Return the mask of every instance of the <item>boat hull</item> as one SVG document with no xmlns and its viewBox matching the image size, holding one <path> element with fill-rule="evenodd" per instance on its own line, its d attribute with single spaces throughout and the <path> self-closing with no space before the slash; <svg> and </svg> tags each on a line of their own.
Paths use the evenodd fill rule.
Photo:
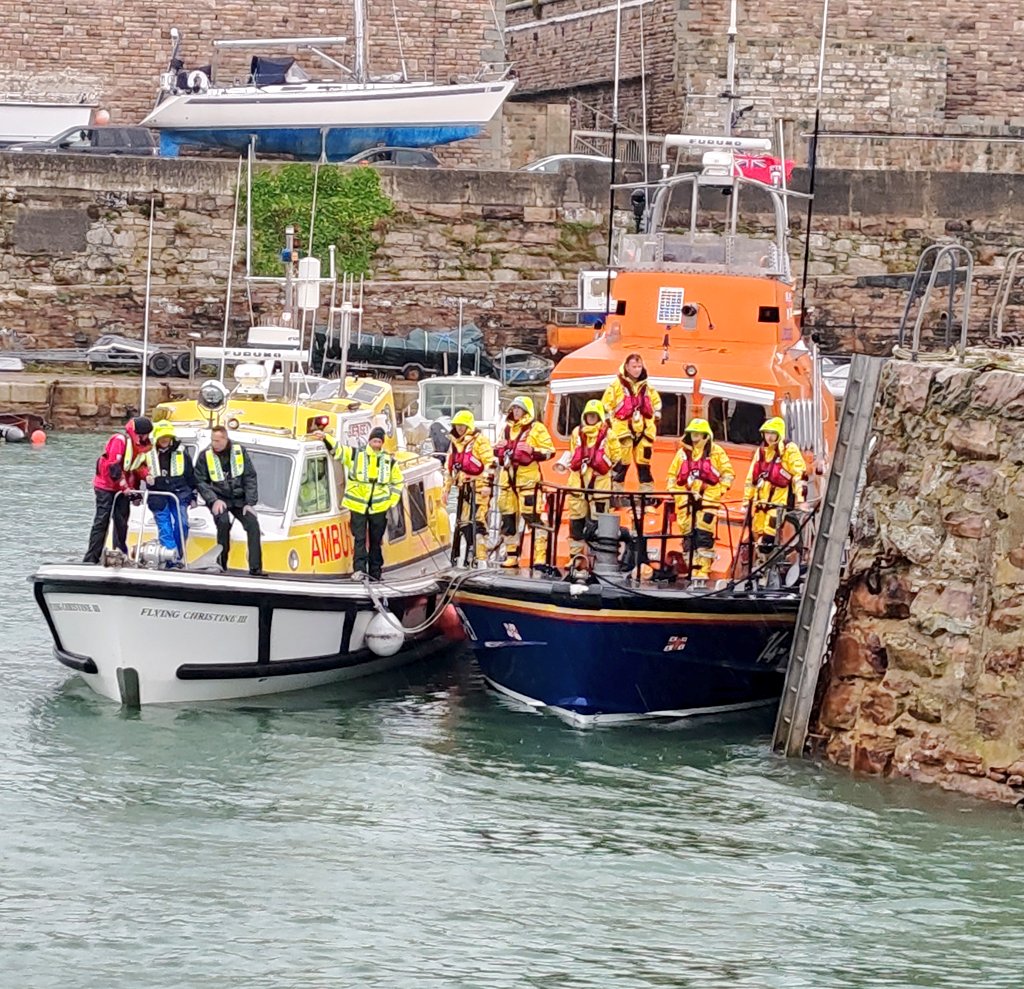
<svg viewBox="0 0 1024 989">
<path fill-rule="evenodd" d="M 548 710 L 570 722 L 582 726 L 654 718 L 673 718 L 724 712 L 773 703 L 778 699 L 796 617 L 797 598 L 789 595 L 726 598 L 681 592 L 633 593 L 623 589 L 594 587 L 575 595 L 567 583 L 510 578 L 492 578 L 483 586 L 469 582 L 455 599 L 483 675 L 494 687 L 530 706 Z"/>
<path fill-rule="evenodd" d="M 412 148 L 430 147 L 476 136 L 493 117 L 512 89 L 512 81 L 441 86 L 401 84 L 368 87 L 342 86 L 308 88 L 289 86 L 177 94 L 162 101 L 143 122 L 161 131 L 161 154 L 174 155 L 183 144 L 201 144 L 244 152 L 255 138 L 258 153 L 290 155 L 298 158 L 338 160 L 379 145 Z"/>
<path fill-rule="evenodd" d="M 35 596 L 53 636 L 55 658 L 78 673 L 100 696 L 131 705 L 191 702 L 259 696 L 307 688 L 368 675 L 414 661 L 422 651 L 420 638 L 410 635 L 395 656 L 379 656 L 370 649 L 371 625 L 378 612 L 367 586 L 355 581 L 332 579 L 257 578 L 220 574 L 108 568 L 71 564 L 42 567 L 32 578 Z M 418 579 L 379 585 L 390 612 L 408 627 L 421 621 L 432 608 L 439 588 L 434 580 Z"/>
</svg>

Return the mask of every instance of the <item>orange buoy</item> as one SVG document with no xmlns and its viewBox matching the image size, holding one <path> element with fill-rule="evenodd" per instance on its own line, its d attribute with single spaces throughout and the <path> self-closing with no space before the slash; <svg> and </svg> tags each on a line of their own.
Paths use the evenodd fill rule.
<svg viewBox="0 0 1024 989">
<path fill-rule="evenodd" d="M 38 429 L 33 431 L 30 437 L 31 444 L 37 446 L 45 445 L 47 438 L 47 434 L 42 429 Z"/>
<path fill-rule="evenodd" d="M 466 633 L 461 619 L 454 605 L 449 604 L 442 612 L 437 621 L 438 628 L 449 641 L 458 642 L 465 641 Z"/>
</svg>

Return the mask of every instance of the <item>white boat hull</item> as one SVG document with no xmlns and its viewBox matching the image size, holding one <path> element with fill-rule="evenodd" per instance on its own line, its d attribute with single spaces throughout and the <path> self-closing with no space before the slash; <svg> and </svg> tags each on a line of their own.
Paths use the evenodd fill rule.
<svg viewBox="0 0 1024 989">
<path fill-rule="evenodd" d="M 260 578 L 204 573 L 109 568 L 72 564 L 41 567 L 33 577 L 36 597 L 53 634 L 55 657 L 78 673 L 100 695 L 128 705 L 193 702 L 262 696 L 347 680 L 396 667 L 417 658 L 412 635 L 394 656 L 376 656 L 368 645 L 367 630 L 378 611 L 366 585 L 356 581 Z M 435 580 L 423 578 L 379 585 L 378 595 L 386 596 L 388 609 L 408 627 L 422 622 L 439 589 Z"/>
<path fill-rule="evenodd" d="M 262 87 L 236 87 L 170 95 L 157 105 L 142 123 L 161 131 L 161 151 L 173 155 L 181 144 L 194 143 L 244 150 L 255 137 L 257 152 L 290 154 L 310 159 L 324 154 L 334 161 L 378 144 L 403 147 L 429 147 L 474 136 L 493 118 L 515 84 L 512 80 L 498 81 L 441 85 L 423 83 L 355 84 L 299 84 Z"/>
</svg>

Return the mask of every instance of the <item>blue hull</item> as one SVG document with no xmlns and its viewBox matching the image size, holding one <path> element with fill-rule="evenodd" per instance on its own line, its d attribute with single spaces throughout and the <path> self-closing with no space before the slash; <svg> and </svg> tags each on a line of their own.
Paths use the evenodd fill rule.
<svg viewBox="0 0 1024 989">
<path fill-rule="evenodd" d="M 520 595 L 508 586 L 514 578 L 483 590 L 471 585 L 456 597 L 482 673 L 494 686 L 528 704 L 549 709 L 578 724 L 720 712 L 774 702 L 779 696 L 796 616 L 796 598 L 730 601 L 675 593 L 675 601 L 655 601 L 638 595 L 613 601 L 594 601 L 594 608 L 580 607 L 580 599 L 552 604 L 531 593 Z"/>
<path fill-rule="evenodd" d="M 176 157 L 182 146 L 197 145 L 230 150 L 240 154 L 246 154 L 250 143 L 255 136 L 257 154 L 287 155 L 304 160 L 320 160 L 323 140 L 319 129 L 312 128 L 276 128 L 249 130 L 164 130 L 160 132 L 160 154 L 167 157 Z M 342 160 L 375 146 L 426 148 L 462 140 L 479 134 L 484 127 L 475 124 L 460 126 L 381 127 L 336 128 L 327 131 L 326 152 L 328 161 Z"/>
</svg>

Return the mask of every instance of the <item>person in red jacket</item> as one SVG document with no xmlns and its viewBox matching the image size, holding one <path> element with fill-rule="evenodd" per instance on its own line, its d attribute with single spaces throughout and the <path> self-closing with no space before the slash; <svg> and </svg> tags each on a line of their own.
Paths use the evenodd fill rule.
<svg viewBox="0 0 1024 989">
<path fill-rule="evenodd" d="M 152 448 L 151 439 L 152 421 L 139 415 L 128 422 L 123 433 L 116 434 L 109 439 L 103 453 L 97 460 L 93 485 L 96 502 L 96 510 L 83 563 L 100 563 L 108 527 L 113 519 L 113 541 L 116 548 L 127 554 L 127 533 L 130 504 L 129 493 L 138 490 L 141 483 L 148 478 L 147 456 Z"/>
</svg>

